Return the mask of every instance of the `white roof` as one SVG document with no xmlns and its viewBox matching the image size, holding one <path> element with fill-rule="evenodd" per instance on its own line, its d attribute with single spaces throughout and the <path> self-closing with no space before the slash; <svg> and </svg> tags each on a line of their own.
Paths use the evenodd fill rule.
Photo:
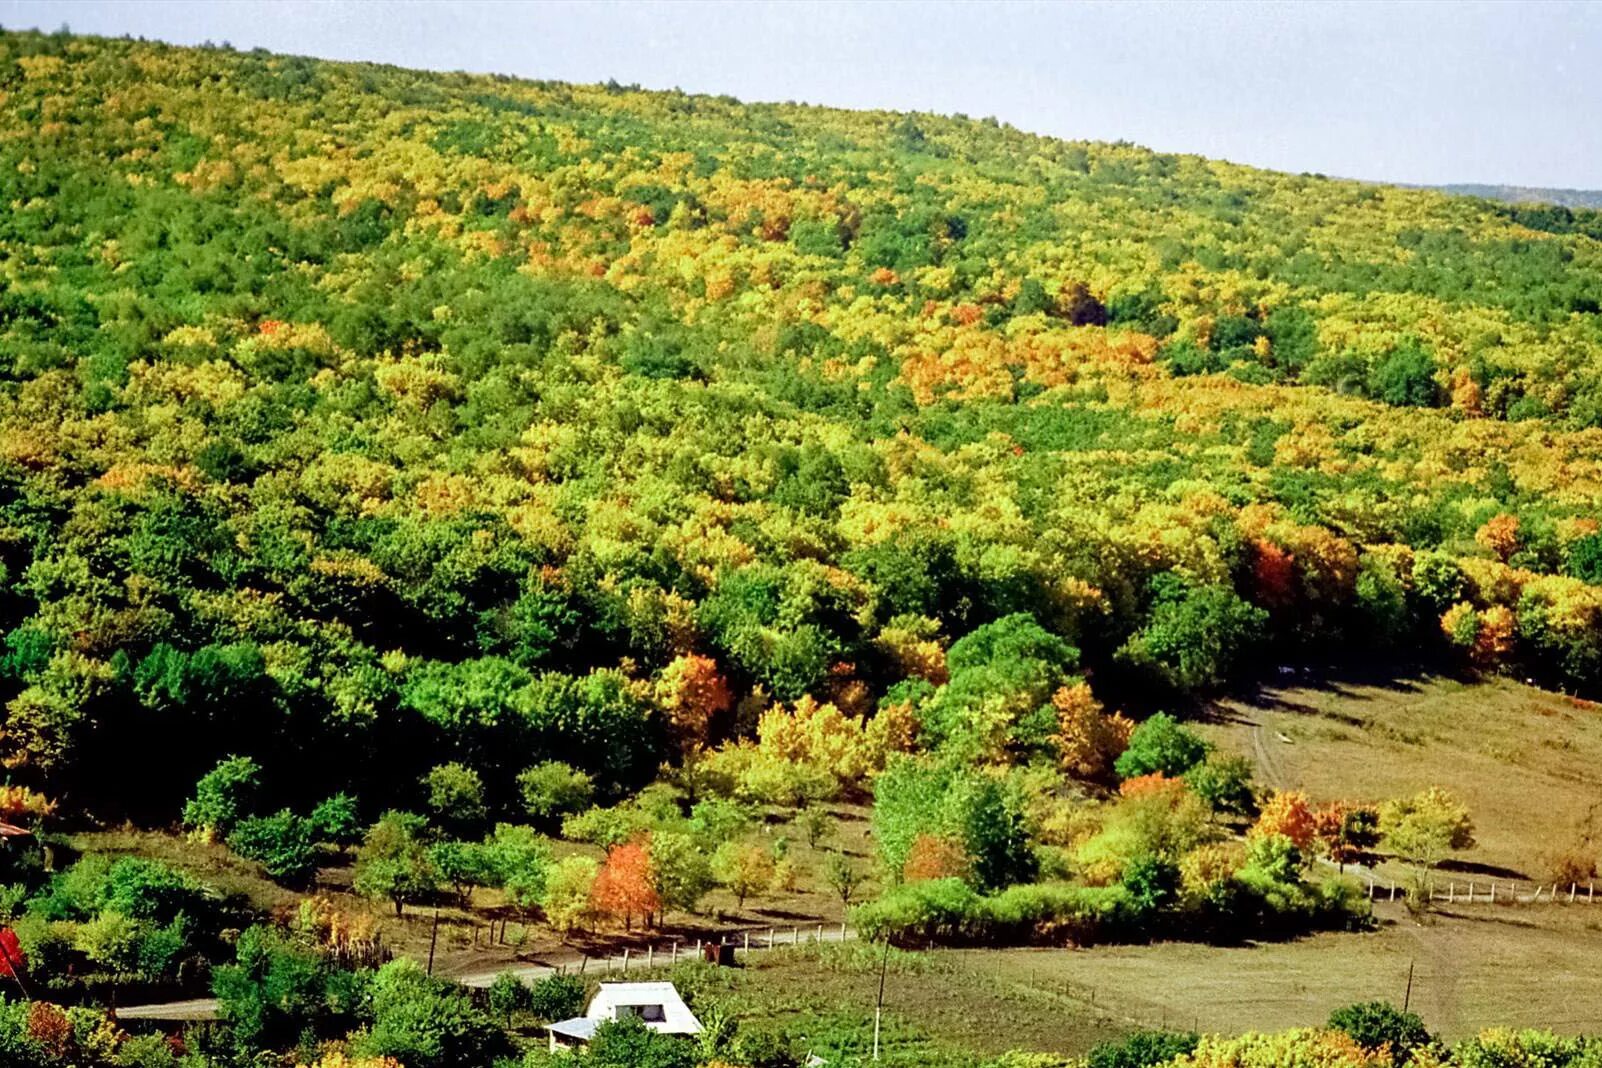
<svg viewBox="0 0 1602 1068">
<path fill-rule="evenodd" d="M 648 1006 L 661 1006 L 661 1020 L 641 1016 L 647 1027 L 659 1033 L 691 1035 L 701 1033 L 702 1025 L 685 1003 L 671 982 L 603 982 L 586 1010 L 585 1018 L 596 1021 L 616 1020 L 632 1014 L 627 1010 Z"/>
</svg>

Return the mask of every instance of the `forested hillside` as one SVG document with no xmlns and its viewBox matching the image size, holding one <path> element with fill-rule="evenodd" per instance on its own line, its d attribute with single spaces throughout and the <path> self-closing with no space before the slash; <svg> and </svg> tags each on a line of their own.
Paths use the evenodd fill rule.
<svg viewBox="0 0 1602 1068">
<path fill-rule="evenodd" d="M 707 750 L 756 796 L 786 777 L 855 783 L 897 749 L 937 749 L 995 763 L 1050 758 L 1097 777 L 1102 704 L 1143 712 L 1303 658 L 1449 658 L 1592 690 L 1602 678 L 1602 217 L 1256 170 L 1128 146 L 1052 141 L 987 120 L 845 111 L 104 40 L 10 32 L 0 37 L 0 680 L 9 775 L 73 811 L 171 822 L 199 775 L 232 753 L 260 762 L 268 795 L 301 805 L 349 788 L 370 808 L 411 799 L 428 767 L 454 760 L 481 776 L 492 806 L 510 804 L 517 774 L 545 759 L 568 760 L 613 799 Z"/>
</svg>

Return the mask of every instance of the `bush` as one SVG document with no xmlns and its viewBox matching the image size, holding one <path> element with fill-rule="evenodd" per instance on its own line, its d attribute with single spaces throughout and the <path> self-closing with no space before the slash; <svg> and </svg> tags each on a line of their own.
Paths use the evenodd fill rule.
<svg viewBox="0 0 1602 1068">
<path fill-rule="evenodd" d="M 1183 727 L 1168 714 L 1159 712 L 1142 722 L 1132 733 L 1128 747 L 1115 763 L 1115 769 L 1120 778 L 1127 779 L 1157 773 L 1172 778 L 1180 777 L 1202 762 L 1208 755 L 1208 744 L 1197 735 Z"/>
<path fill-rule="evenodd" d="M 271 816 L 251 818 L 239 822 L 227 839 L 229 848 L 244 857 L 259 862 L 274 880 L 300 885 L 310 880 L 317 868 L 318 855 L 315 835 L 311 822 L 285 809 Z"/>
<path fill-rule="evenodd" d="M 1183 778 L 1190 790 L 1217 812 L 1249 817 L 1256 814 L 1257 803 L 1252 784 L 1252 766 L 1250 761 L 1240 756 L 1221 756 L 1213 755 L 1183 774 Z"/>
<path fill-rule="evenodd" d="M 220 763 L 197 782 L 195 794 L 183 809 L 183 822 L 186 827 L 210 840 L 228 835 L 236 823 L 250 814 L 260 789 L 260 766 L 250 757 L 230 757 Z"/>
<path fill-rule="evenodd" d="M 466 990 L 455 984 L 427 976 L 419 963 L 404 957 L 383 965 L 371 979 L 371 1029 L 355 1039 L 353 1046 L 361 1055 L 393 1058 L 411 1068 L 454 1068 L 491 1063 L 508 1046 L 504 1034 L 473 1004 Z"/>
<path fill-rule="evenodd" d="M 428 807 L 441 827 L 458 836 L 481 833 L 488 816 L 482 780 L 477 772 L 462 764 L 454 762 L 434 767 L 425 778 Z"/>
<path fill-rule="evenodd" d="M 569 975 L 548 975 L 535 982 L 530 990 L 529 1011 L 543 1021 L 557 1021 L 574 1017 L 583 1010 L 585 989 L 584 984 L 578 977 Z"/>
<path fill-rule="evenodd" d="M 361 842 L 363 828 L 359 818 L 359 808 L 355 799 L 346 793 L 337 793 L 317 805 L 309 816 L 310 825 L 318 840 L 334 845 L 343 851 Z"/>
<path fill-rule="evenodd" d="M 1153 1030 L 1135 1032 L 1118 1041 L 1102 1043 L 1092 1048 L 1087 1058 L 1086 1068 L 1153 1068 L 1194 1051 L 1199 1041 L 1199 1035 L 1192 1032 L 1179 1032 Z"/>
<path fill-rule="evenodd" d="M 517 783 L 526 811 L 531 818 L 541 824 L 554 823 L 562 816 L 584 809 L 594 797 L 594 784 L 591 776 L 560 761 L 547 761 L 528 768 L 518 776 Z"/>
<path fill-rule="evenodd" d="M 1330 1016 L 1328 1026 L 1349 1036 L 1365 1049 L 1378 1050 L 1388 1047 L 1399 1063 L 1405 1063 L 1411 1051 L 1430 1042 L 1432 1038 L 1419 1015 L 1402 1011 L 1382 1000 L 1351 1005 L 1335 1010 Z"/>
</svg>

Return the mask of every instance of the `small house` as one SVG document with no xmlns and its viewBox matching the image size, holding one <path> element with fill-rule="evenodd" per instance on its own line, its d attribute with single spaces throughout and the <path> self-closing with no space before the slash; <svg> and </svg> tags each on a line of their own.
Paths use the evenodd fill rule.
<svg viewBox="0 0 1602 1068">
<path fill-rule="evenodd" d="M 602 1023 L 637 1018 L 649 1029 L 661 1034 L 690 1036 L 701 1033 L 702 1026 L 670 982 L 617 982 L 602 984 L 582 1016 L 550 1024 L 548 1028 L 551 1052 L 587 1043 Z"/>
</svg>

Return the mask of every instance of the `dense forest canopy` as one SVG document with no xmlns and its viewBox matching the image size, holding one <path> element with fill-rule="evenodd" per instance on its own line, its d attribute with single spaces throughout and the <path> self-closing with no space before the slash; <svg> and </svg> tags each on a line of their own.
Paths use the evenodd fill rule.
<svg viewBox="0 0 1602 1068">
<path fill-rule="evenodd" d="M 1058 142 L 987 120 L 740 103 L 728 98 L 454 75 L 141 42 L 7 32 L 0 44 L 0 752 L 12 776 L 93 813 L 171 820 L 199 775 L 231 753 L 258 759 L 276 796 L 312 802 L 341 787 L 380 799 L 446 759 L 473 767 L 500 798 L 541 758 L 574 762 L 610 797 L 645 783 L 685 742 L 751 737 L 771 707 L 879 722 L 894 707 L 907 733 L 981 757 L 1054 746 L 1051 694 L 1091 690 L 1106 704 L 1157 706 L 1302 657 L 1450 657 L 1594 689 L 1602 674 L 1602 215 L 1281 174 L 1117 144 Z"/>
</svg>

